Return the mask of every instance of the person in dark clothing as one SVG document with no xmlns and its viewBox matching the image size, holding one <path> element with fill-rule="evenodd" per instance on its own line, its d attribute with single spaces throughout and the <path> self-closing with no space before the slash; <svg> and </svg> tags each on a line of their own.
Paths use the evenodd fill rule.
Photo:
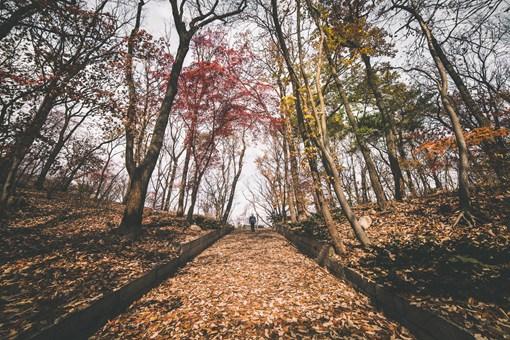
<svg viewBox="0 0 510 340">
<path fill-rule="evenodd" d="M 252 214 L 249 218 L 249 222 L 251 227 L 251 231 L 254 232 L 255 230 L 255 225 L 257 220 L 255 216 Z"/>
</svg>

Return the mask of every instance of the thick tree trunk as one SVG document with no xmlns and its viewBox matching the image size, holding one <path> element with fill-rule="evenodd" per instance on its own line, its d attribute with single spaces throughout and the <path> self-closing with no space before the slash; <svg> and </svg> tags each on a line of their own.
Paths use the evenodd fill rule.
<svg viewBox="0 0 510 340">
<path fill-rule="evenodd" d="M 121 223 L 122 228 L 119 230 L 124 234 L 130 234 L 136 237 L 141 230 L 140 228 L 143 216 L 143 210 L 150 176 L 144 176 L 142 169 L 137 169 L 131 176 L 130 184 L 126 198 L 126 203 Z"/>
<path fill-rule="evenodd" d="M 147 153 L 140 165 L 136 166 L 134 162 L 133 148 L 134 146 L 133 133 L 127 131 L 126 136 L 126 164 L 130 177 L 132 177 L 124 214 L 120 226 L 121 232 L 132 232 L 141 228 L 141 223 L 148 182 L 154 169 L 162 147 L 171 108 L 178 90 L 178 81 L 189 46 L 192 34 L 188 33 L 181 35 L 179 45 L 174 63 L 172 67 L 164 98 L 156 119 L 155 125 Z M 141 173 L 145 174 L 142 179 Z M 128 126 L 128 130 L 132 127 Z"/>
<path fill-rule="evenodd" d="M 190 224 L 193 220 L 193 218 L 194 210 L 198 196 L 198 193 L 202 177 L 202 174 L 199 174 L 195 173 L 195 174 L 192 187 L 190 204 L 188 210 L 186 218 L 186 219 Z M 199 172 L 198 168 L 196 171 Z"/>
</svg>

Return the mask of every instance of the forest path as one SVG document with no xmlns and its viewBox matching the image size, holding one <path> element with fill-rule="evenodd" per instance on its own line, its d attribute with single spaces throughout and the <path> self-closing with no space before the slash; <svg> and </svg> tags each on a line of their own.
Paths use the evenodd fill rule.
<svg viewBox="0 0 510 340">
<path fill-rule="evenodd" d="M 179 271 L 177 275 L 169 279 L 134 303 L 126 312 L 110 322 L 95 334 L 95 338 L 274 338 L 282 337 L 289 338 L 311 337 L 316 338 L 408 338 L 410 333 L 375 310 L 367 298 L 346 284 L 332 276 L 310 259 L 299 253 L 280 235 L 272 231 L 236 231 L 220 240 Z"/>
</svg>

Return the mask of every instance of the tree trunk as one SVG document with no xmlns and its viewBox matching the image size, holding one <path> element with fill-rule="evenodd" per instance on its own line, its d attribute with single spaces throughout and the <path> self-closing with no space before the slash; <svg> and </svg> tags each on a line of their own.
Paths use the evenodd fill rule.
<svg viewBox="0 0 510 340">
<path fill-rule="evenodd" d="M 470 217 L 472 212 L 469 178 L 469 163 L 468 150 L 460 120 L 450 100 L 448 93 L 448 76 L 445 68 L 434 47 L 432 39 L 432 35 L 428 27 L 424 22 L 420 21 L 420 26 L 424 34 L 428 44 L 429 50 L 438 70 L 441 79 L 438 85 L 442 104 L 449 116 L 451 121 L 457 147 L 459 152 L 458 175 L 458 180 L 459 188 L 458 192 L 461 209 Z"/>
<path fill-rule="evenodd" d="M 312 147 L 308 132 L 305 124 L 304 115 L 302 110 L 298 78 L 295 72 L 290 58 L 290 54 L 286 44 L 282 29 L 279 21 L 277 0 L 271 0 L 271 13 L 280 49 L 286 65 L 290 77 L 295 99 L 295 105 L 298 122 L 299 130 L 306 148 Z M 336 226 L 332 218 L 327 202 L 325 202 L 320 186 L 321 186 L 319 173 L 317 167 L 315 156 L 308 152 L 306 155 L 312 176 L 317 194 L 317 198 L 321 211 L 323 217 L 333 243 L 336 252 L 340 254 L 345 253 L 345 247 L 340 237 Z"/>
<path fill-rule="evenodd" d="M 457 88 L 462 99 L 465 104 L 466 108 L 475 118 L 481 127 L 491 127 L 491 122 L 482 112 L 480 106 L 473 98 L 462 78 L 457 71 L 444 52 L 442 46 L 436 39 L 429 26 L 415 8 L 404 6 L 395 6 L 404 10 L 411 14 L 418 22 L 423 33 L 427 41 L 428 46 L 436 64 L 440 62 L 444 70 L 452 79 Z M 508 151 L 508 147 L 505 141 L 500 138 L 496 138 L 481 143 L 482 150 L 487 154 L 491 166 L 500 181 L 504 183 L 508 182 L 510 178 L 507 171 L 509 160 Z"/>
<path fill-rule="evenodd" d="M 193 220 L 193 215 L 196 202 L 198 197 L 198 193 L 202 176 L 202 174 L 198 173 L 200 169 L 196 169 L 195 175 L 193 181 L 190 204 L 188 210 L 186 218 L 186 219 L 190 224 Z"/>
<path fill-rule="evenodd" d="M 6 156 L 8 166 L 6 168 L 6 175 L 3 179 L 3 183 L 1 183 L 0 206 L 0 215 L 2 215 L 3 211 L 7 206 L 10 196 L 14 193 L 17 173 L 19 166 L 37 137 L 49 114 L 54 105 L 57 97 L 50 89 L 49 93 L 45 96 L 34 117 L 25 130 L 18 136 L 11 153 Z"/>
<path fill-rule="evenodd" d="M 172 166 L 172 170 L 168 184 L 166 201 L 165 202 L 164 209 L 162 210 L 169 211 L 170 207 L 171 195 L 172 195 L 173 187 L 176 175 L 178 163 L 176 159 Z"/>
<path fill-rule="evenodd" d="M 459 153 L 458 173 L 459 191 L 459 197 L 461 209 L 467 214 L 471 214 L 472 210 L 471 204 L 470 187 L 468 175 L 469 173 L 469 164 L 468 151 L 464 136 L 463 135 L 463 131 L 460 120 L 449 101 L 449 98 L 445 96 L 444 92 L 443 92 L 441 96 L 442 103 L 449 115 L 451 120 Z M 443 91 L 446 90 L 447 86 L 443 85 Z"/>
<path fill-rule="evenodd" d="M 226 207 L 225 206 L 224 213 L 222 219 L 222 223 L 227 223 L 233 203 L 235 194 L 236 187 L 242 171 L 245 152 L 246 150 L 246 144 L 243 135 L 243 147 L 240 154 L 239 158 L 238 167 L 237 171 L 233 179 L 232 185 L 230 191 L 229 196 Z"/>
<path fill-rule="evenodd" d="M 339 90 L 346 113 L 350 124 L 353 129 L 354 134 L 358 145 L 365 161 L 373 191 L 374 191 L 379 209 L 383 210 L 386 209 L 386 198 L 384 194 L 384 190 L 382 186 L 372 157 L 370 151 L 365 142 L 359 131 L 356 119 L 353 114 L 345 91 L 341 87 L 341 90 Z M 337 81 L 337 86 L 341 86 L 338 80 Z"/>
<path fill-rule="evenodd" d="M 407 187 L 408 187 L 412 197 L 416 197 L 417 193 L 414 185 L 412 177 L 411 172 L 407 166 L 404 170 L 405 173 L 407 178 Z M 398 148 L 399 154 L 401 159 L 407 159 L 407 158 L 404 145 L 402 133 L 403 132 L 399 131 L 398 136 Z"/>
<path fill-rule="evenodd" d="M 183 32 L 179 31 L 179 44 L 175 58 L 175 62 L 172 66 L 164 97 L 158 113 L 147 153 L 139 165 L 135 165 L 133 150 L 134 152 L 134 136 L 133 127 L 129 122 L 126 126 L 126 165 L 131 182 L 124 213 L 120 226 L 120 230 L 124 233 L 128 232 L 137 234 L 140 230 L 144 204 L 147 191 L 148 182 L 157 162 L 163 144 L 169 117 L 174 100 L 178 90 L 178 80 L 183 66 L 184 60 L 188 52 L 191 39 L 193 35 L 194 31 L 189 31 Z M 137 16 L 137 23 L 139 23 L 143 1 L 140 1 Z M 127 71 L 126 77 L 132 79 L 132 64 Z M 130 95 L 130 106 L 134 106 L 135 95 Z M 133 82 L 128 80 L 128 84 L 130 84 L 130 93 L 133 89 Z M 133 30 L 130 39 L 137 33 Z M 179 30 L 184 29 L 180 25 Z M 131 112 L 132 116 L 136 112 Z"/>
<path fill-rule="evenodd" d="M 366 178 L 366 174 L 367 170 L 364 166 L 362 169 L 361 176 L 362 195 L 362 203 L 367 203 L 369 202 L 368 193 L 367 183 Z"/>
<path fill-rule="evenodd" d="M 287 199 L 289 207 L 290 217 L 291 222 L 293 223 L 297 222 L 297 213 L 295 203 L 295 198 L 292 181 L 289 178 L 289 158 L 287 138 L 287 134 L 285 133 L 282 135 L 283 139 L 283 146 L 282 144 L 284 159 L 284 170 L 285 183 L 286 187 L 291 188 L 287 192 Z"/>
<path fill-rule="evenodd" d="M 184 216 L 185 201 L 185 197 L 187 182 L 187 178 L 191 156 L 191 142 L 189 142 L 186 148 L 186 150 L 181 179 L 180 187 L 179 189 L 178 206 L 176 215 L 180 217 Z"/>
<path fill-rule="evenodd" d="M 357 238 L 364 247 L 370 247 L 370 242 L 365 232 L 361 227 L 350 206 L 345 196 L 340 174 L 335 160 L 329 147 L 329 141 L 325 110 L 325 102 L 322 93 L 322 87 L 320 83 L 321 64 L 324 35 L 320 26 L 318 26 L 321 36 L 321 41 L 319 45 L 319 60 L 315 80 L 316 90 L 319 100 L 320 109 L 318 109 L 308 81 L 306 72 L 303 64 L 300 31 L 300 1 L 297 1 L 297 38 L 301 75 L 311 108 L 311 110 L 315 118 L 315 125 L 316 130 L 309 134 L 309 140 L 313 146 L 317 147 L 320 152 L 321 159 L 327 174 L 327 180 L 332 185 L 343 212 L 347 218 Z M 297 98 L 296 103 L 302 99 Z M 297 92 L 295 97 L 300 97 Z M 296 78 L 296 85 L 298 83 Z"/>
<path fill-rule="evenodd" d="M 367 83 L 375 98 L 376 105 L 383 119 L 384 128 L 389 161 L 394 183 L 394 187 L 395 199 L 400 202 L 404 197 L 403 177 L 398 159 L 395 131 L 395 125 L 393 117 L 386 109 L 383 100 L 382 95 L 376 83 L 376 76 L 371 64 L 369 55 L 361 54 L 364 63 L 367 76 Z"/>
<path fill-rule="evenodd" d="M 141 231 L 140 227 L 142 222 L 144 205 L 148 184 L 150 177 L 144 175 L 141 169 L 137 169 L 131 176 L 130 184 L 126 198 L 126 204 L 123 215 L 121 224 L 122 228 L 119 230 L 124 234 L 130 234 L 136 237 Z"/>
<path fill-rule="evenodd" d="M 99 199 L 102 187 L 104 183 L 105 179 L 105 174 L 109 164 L 109 162 L 106 162 L 102 169 L 99 182 L 94 195 L 94 199 L 97 200 Z"/>
<path fill-rule="evenodd" d="M 344 214 L 348 220 L 357 238 L 364 247 L 370 247 L 370 241 L 364 230 L 362 229 L 343 192 L 343 189 L 340 183 L 341 183 L 340 175 L 336 166 L 334 160 L 329 151 L 327 147 L 319 143 L 321 146 L 321 150 L 323 162 L 328 176 L 331 180 L 335 194 L 340 204 Z"/>
<path fill-rule="evenodd" d="M 443 186 L 437 173 L 434 169 L 432 172 L 432 176 L 435 184 L 435 188 L 438 190 L 442 190 L 443 188 Z"/>
<path fill-rule="evenodd" d="M 68 127 L 72 117 L 70 112 L 66 112 L 63 126 L 59 133 L 58 137 L 57 142 L 51 151 L 37 179 L 35 186 L 38 190 L 42 190 L 48 173 L 52 166 L 55 162 L 59 153 L 65 144 L 84 121 L 88 115 L 84 115 L 80 120 L 70 131 L 66 137 L 65 133 Z"/>
<path fill-rule="evenodd" d="M 352 180 L 357 205 L 358 204 L 359 204 L 361 200 L 358 184 L 357 179 L 356 172 L 356 168 L 354 165 L 354 161 L 352 153 L 350 157 L 351 158 Z"/>
<path fill-rule="evenodd" d="M 36 189 L 41 190 L 44 188 L 44 184 L 48 173 L 50 171 L 51 167 L 55 162 L 57 157 L 61 150 L 64 145 L 64 141 L 59 139 L 51 151 L 44 164 L 39 174 L 35 184 Z"/>
<path fill-rule="evenodd" d="M 339 93 L 348 119 L 353 131 L 357 143 L 364 159 L 368 172 L 373 191 L 374 191 L 379 209 L 384 210 L 387 204 L 383 188 L 381 183 L 370 151 L 364 139 L 359 130 L 356 118 L 353 113 L 348 97 L 340 81 L 338 74 L 328 49 L 327 44 L 325 44 L 326 53 L 329 65 L 333 73 L 336 86 Z"/>
</svg>

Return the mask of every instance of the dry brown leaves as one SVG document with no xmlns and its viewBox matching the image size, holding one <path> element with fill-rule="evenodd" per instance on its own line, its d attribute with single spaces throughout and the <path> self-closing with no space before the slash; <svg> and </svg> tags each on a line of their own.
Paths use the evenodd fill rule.
<svg viewBox="0 0 510 340">
<path fill-rule="evenodd" d="M 375 205 L 362 206 L 355 209 L 358 216 L 370 215 L 374 221 L 367 233 L 375 245 L 375 250 L 367 251 L 360 248 L 345 220 L 340 224 L 341 234 L 347 236 L 345 240 L 349 249 L 348 254 L 340 259 L 344 264 L 357 269 L 367 276 L 384 285 L 390 286 L 417 305 L 433 310 L 462 325 L 481 338 L 497 338 L 510 339 L 510 192 L 492 192 L 482 191 L 477 194 L 477 203 L 488 216 L 491 221 L 471 227 L 461 224 L 454 226 L 458 213 L 458 204 L 456 194 L 442 193 L 425 198 L 413 199 L 403 202 L 392 202 L 392 206 L 385 212 L 376 211 Z"/>
<path fill-rule="evenodd" d="M 181 270 L 177 276 L 168 280 L 133 304 L 128 311 L 105 325 L 93 338 L 197 339 L 244 338 L 347 338 L 351 339 L 378 338 L 410 338 L 406 330 L 387 319 L 373 308 L 366 297 L 330 275 L 311 260 L 300 254 L 275 232 L 263 231 L 255 233 L 238 231 L 223 238 Z"/>
<path fill-rule="evenodd" d="M 113 229 L 120 221 L 123 206 L 117 205 L 99 208 L 72 196 L 64 196 L 54 200 L 48 200 L 41 194 L 30 192 L 28 206 L 6 223 L 8 227 L 0 228 L 0 338 L 13 338 L 23 332 L 34 332 L 43 327 L 58 321 L 69 313 L 87 306 L 90 302 L 136 278 L 156 265 L 167 261 L 176 256 L 179 243 L 187 242 L 198 237 L 208 231 L 196 232 L 174 225 L 160 225 L 156 227 L 146 227 L 138 241 L 128 241 L 118 236 Z M 168 214 L 158 214 L 147 211 L 144 223 L 149 224 L 164 217 L 170 219 Z"/>
</svg>

